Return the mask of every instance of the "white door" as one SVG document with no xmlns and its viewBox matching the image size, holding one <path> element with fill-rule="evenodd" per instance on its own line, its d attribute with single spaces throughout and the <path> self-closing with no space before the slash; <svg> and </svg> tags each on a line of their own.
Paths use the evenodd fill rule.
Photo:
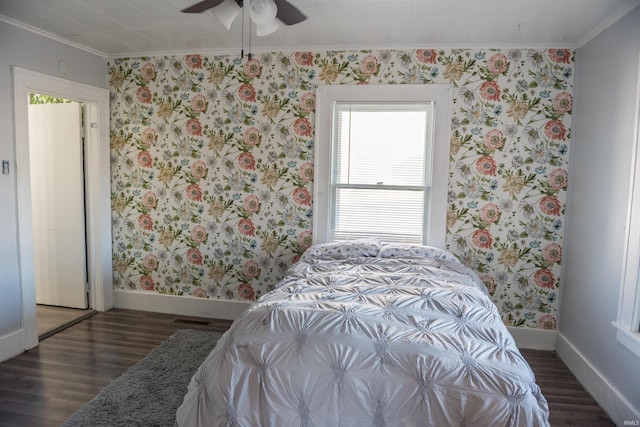
<svg viewBox="0 0 640 427">
<path fill-rule="evenodd" d="M 32 218 L 36 293 L 36 303 L 41 304 L 87 309 L 85 223 L 83 157 L 81 129 L 81 104 L 74 102 L 70 103 L 29 105 L 28 117 L 29 127 L 29 144 L 31 179 Z"/>
</svg>

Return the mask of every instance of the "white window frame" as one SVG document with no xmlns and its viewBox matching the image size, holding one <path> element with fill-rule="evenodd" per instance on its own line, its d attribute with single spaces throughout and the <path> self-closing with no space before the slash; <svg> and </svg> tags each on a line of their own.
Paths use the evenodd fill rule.
<svg viewBox="0 0 640 427">
<path fill-rule="evenodd" d="M 446 241 L 446 222 L 449 167 L 449 152 L 451 129 L 451 90 L 449 85 L 436 84 L 420 85 L 321 85 L 317 87 L 316 98 L 315 155 L 313 193 L 313 243 L 323 243 L 329 240 L 331 210 L 331 170 L 333 146 L 333 107 L 336 102 L 375 102 L 379 103 L 418 102 L 434 102 L 433 143 L 430 168 L 431 174 L 431 189 L 426 195 L 425 229 L 426 239 L 423 243 L 445 249 Z"/>
<path fill-rule="evenodd" d="M 617 340 L 637 356 L 640 357 L 640 267 L 640 138 L 640 83 L 636 93 L 636 114 L 635 131 L 632 154 L 631 177 L 628 214 L 627 221 L 622 280 L 619 302 L 618 318 L 613 324 L 617 329 Z M 639 65 L 639 82 L 640 80 L 640 63 Z"/>
</svg>

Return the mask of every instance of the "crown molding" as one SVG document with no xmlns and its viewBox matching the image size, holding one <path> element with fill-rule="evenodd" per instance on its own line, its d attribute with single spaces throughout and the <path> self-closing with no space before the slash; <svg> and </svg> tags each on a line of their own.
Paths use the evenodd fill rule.
<svg viewBox="0 0 640 427">
<path fill-rule="evenodd" d="M 1 15 L 0 16 L 0 20 L 6 23 L 30 32 L 52 40 L 98 56 L 104 58 L 108 58 L 108 55 L 105 53 L 81 44 L 72 42 L 68 40 L 50 33 L 41 29 L 23 23 L 14 19 Z"/>
<path fill-rule="evenodd" d="M 601 33 L 610 27 L 618 21 L 628 13 L 640 4 L 640 0 L 635 0 L 618 10 L 597 26 L 593 30 L 586 34 L 583 38 L 578 41 L 576 48 L 581 48 L 596 37 Z"/>
</svg>

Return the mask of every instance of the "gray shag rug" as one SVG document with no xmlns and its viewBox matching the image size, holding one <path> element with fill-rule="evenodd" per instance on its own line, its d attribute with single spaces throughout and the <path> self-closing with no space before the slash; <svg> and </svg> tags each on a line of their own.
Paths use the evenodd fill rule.
<svg viewBox="0 0 640 427">
<path fill-rule="evenodd" d="M 106 387 L 93 399 L 76 411 L 62 426 L 68 427 L 75 426 L 175 426 L 176 411 L 182 402 L 192 376 L 223 334 L 218 332 L 191 330 L 186 329 L 178 331 L 152 351 L 143 359 Z"/>
</svg>

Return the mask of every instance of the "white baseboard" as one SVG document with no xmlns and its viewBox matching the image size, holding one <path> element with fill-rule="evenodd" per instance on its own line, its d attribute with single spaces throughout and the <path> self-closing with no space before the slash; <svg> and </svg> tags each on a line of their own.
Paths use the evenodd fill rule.
<svg viewBox="0 0 640 427">
<path fill-rule="evenodd" d="M 20 330 L 12 332 L 0 338 L 0 362 L 2 362 L 18 355 L 25 351 L 24 329 L 20 329 Z"/>
<path fill-rule="evenodd" d="M 244 302 L 201 298 L 186 296 L 178 296 L 157 294 L 140 291 L 128 291 L 114 290 L 113 295 L 114 308 L 118 308 L 171 314 L 232 320 L 236 319 L 251 304 Z"/>
<path fill-rule="evenodd" d="M 515 341 L 517 346 L 520 348 L 542 350 L 546 350 L 550 351 L 555 350 L 556 346 L 557 331 L 555 331 L 517 327 L 510 327 L 509 325 L 508 329 Z"/>
<path fill-rule="evenodd" d="M 626 425 L 638 425 L 636 424 L 629 424 L 629 422 L 637 423 L 640 418 L 640 410 L 636 408 L 611 384 L 607 380 L 564 335 L 560 333 L 556 345 L 556 351 L 559 356 L 583 386 L 610 417 L 615 424 L 619 426 Z"/>
</svg>

